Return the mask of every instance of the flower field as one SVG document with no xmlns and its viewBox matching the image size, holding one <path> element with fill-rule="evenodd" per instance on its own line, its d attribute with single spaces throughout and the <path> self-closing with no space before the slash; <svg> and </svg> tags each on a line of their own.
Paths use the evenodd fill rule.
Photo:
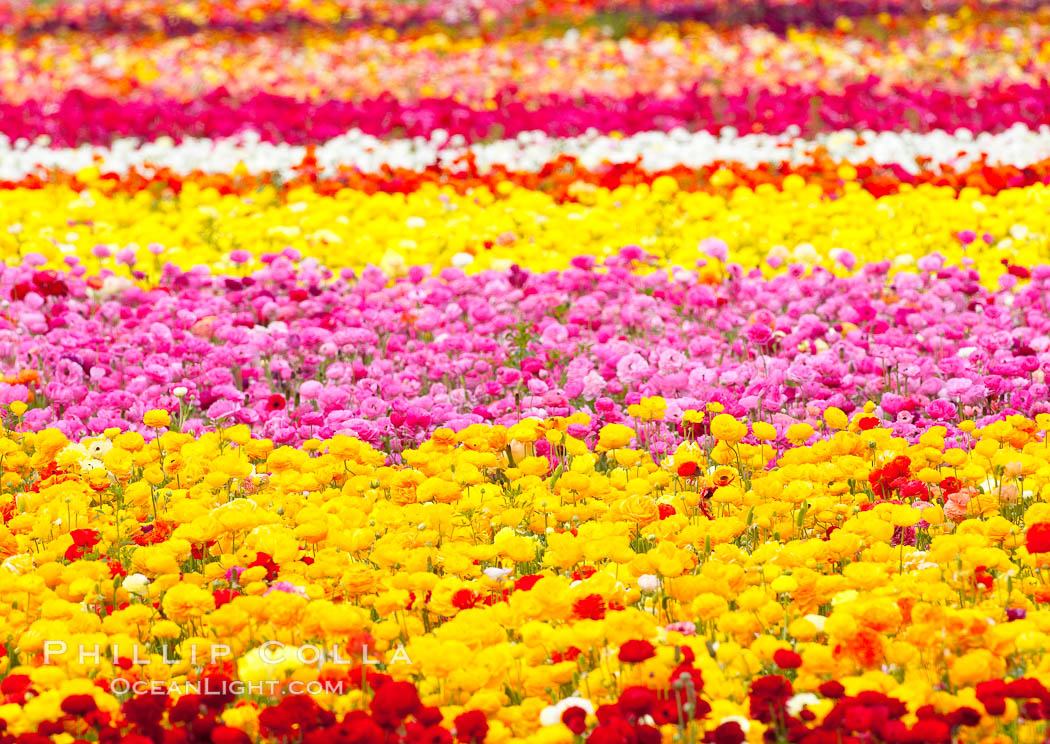
<svg viewBox="0 0 1050 744">
<path fill-rule="evenodd" d="M 1050 13 L 1038 3 L 828 0 L 8 0 L 0 16 L 0 744 L 1041 744 L 1050 738 Z"/>
</svg>

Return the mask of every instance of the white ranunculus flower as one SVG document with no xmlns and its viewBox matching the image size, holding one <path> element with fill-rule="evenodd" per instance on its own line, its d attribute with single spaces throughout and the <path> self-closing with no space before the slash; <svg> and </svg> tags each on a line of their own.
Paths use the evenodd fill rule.
<svg viewBox="0 0 1050 744">
<path fill-rule="evenodd" d="M 719 725 L 733 722 L 737 723 L 745 734 L 749 732 L 751 725 L 747 719 L 741 716 L 726 716 L 720 721 Z"/>
<path fill-rule="evenodd" d="M 637 583 L 640 589 L 644 592 L 655 592 L 659 590 L 661 585 L 660 577 L 650 574 L 644 574 L 638 577 Z"/>
<path fill-rule="evenodd" d="M 816 614 L 805 615 L 804 619 L 808 621 L 816 627 L 819 632 L 823 632 L 824 626 L 827 618 L 825 616 Z"/>
<path fill-rule="evenodd" d="M 585 168 L 594 169 L 607 162 L 624 163 L 639 159 L 642 167 L 652 172 L 680 166 L 699 168 L 720 161 L 738 162 L 752 168 L 785 160 L 794 165 L 812 162 L 815 149 L 824 147 L 833 159 L 856 165 L 869 160 L 896 165 L 913 174 L 920 171 L 919 158 L 961 169 L 986 156 L 988 162 L 1022 168 L 1050 157 L 1050 129 L 1032 130 L 1020 124 L 1004 132 L 974 137 L 966 132 L 863 132 L 864 144 L 857 145 L 857 133 L 851 130 L 823 133 L 804 140 L 789 130 L 781 134 L 742 134 L 728 126 L 717 135 L 702 131 L 646 131 L 618 139 L 592 131 L 574 137 L 558 138 L 535 130 L 495 142 L 468 144 L 462 136 L 436 130 L 428 140 L 404 139 L 383 140 L 354 129 L 318 145 L 315 154 L 320 171 L 333 173 L 348 163 L 364 172 L 375 173 L 388 166 L 418 171 L 434 165 L 452 169 L 463 157 L 471 155 L 482 173 L 501 166 L 516 171 L 537 172 L 562 154 L 577 158 Z M 187 138 L 178 143 L 166 137 L 142 144 L 131 138 L 117 139 L 106 147 L 51 148 L 43 138 L 23 148 L 0 136 L 0 180 L 19 180 L 43 167 L 74 172 L 97 165 L 100 171 L 126 173 L 133 168 L 167 168 L 182 174 L 198 168 L 209 173 L 274 172 L 291 179 L 307 153 L 303 146 L 263 142 L 257 133 L 249 132 L 234 138 Z M 1026 239 L 1031 231 L 1019 223 L 1009 231 L 1016 240 Z M 293 212 L 306 208 L 302 203 L 288 206 Z M 980 211 L 983 203 L 975 202 L 974 211 Z M 17 223 L 7 230 L 18 231 Z"/>
<path fill-rule="evenodd" d="M 786 704 L 786 709 L 790 716 L 797 717 L 802 710 L 809 706 L 819 704 L 820 700 L 817 696 L 811 693 L 799 693 L 790 698 Z"/>
<path fill-rule="evenodd" d="M 31 554 L 26 553 L 12 556 L 2 562 L 2 568 L 16 575 L 23 575 L 33 570 L 34 566 L 34 560 Z"/>
<path fill-rule="evenodd" d="M 467 253 L 457 253 L 452 257 L 451 262 L 454 267 L 464 269 L 474 262 L 474 257 Z"/>
<path fill-rule="evenodd" d="M 540 721 L 543 726 L 551 726 L 556 725 L 561 722 L 561 718 L 564 712 L 569 709 L 575 707 L 579 707 L 586 711 L 588 715 L 593 715 L 595 711 L 591 702 L 585 698 L 572 696 L 564 699 L 555 704 L 544 709 L 540 714 Z"/>
<path fill-rule="evenodd" d="M 89 455 L 93 458 L 99 459 L 105 455 L 111 450 L 113 446 L 112 442 L 105 438 L 98 438 L 88 444 L 86 448 Z"/>
<path fill-rule="evenodd" d="M 149 587 L 150 581 L 146 576 L 140 573 L 135 573 L 127 576 L 120 585 L 131 594 L 137 596 L 145 598 L 149 596 Z"/>
</svg>

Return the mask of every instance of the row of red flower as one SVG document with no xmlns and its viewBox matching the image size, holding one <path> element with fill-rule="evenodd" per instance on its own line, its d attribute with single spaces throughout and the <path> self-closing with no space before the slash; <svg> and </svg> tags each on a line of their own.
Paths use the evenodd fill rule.
<svg viewBox="0 0 1050 744">
<path fill-rule="evenodd" d="M 834 705 L 819 723 L 806 705 L 791 705 L 796 694 L 790 677 L 803 661 L 797 653 L 781 648 L 773 658 L 782 673 L 763 676 L 752 683 L 749 699 L 750 718 L 767 725 L 766 740 L 804 744 L 860 744 L 866 742 L 937 744 L 951 742 L 961 727 L 975 726 L 981 721 L 982 711 L 966 706 L 944 713 L 929 705 L 918 708 L 910 725 L 903 720 L 910 714 L 904 702 L 879 692 L 865 691 L 849 696 L 841 682 L 827 681 L 816 692 Z M 281 742 L 370 744 L 482 744 L 490 727 L 481 711 L 464 711 L 446 727 L 441 710 L 423 705 L 414 684 L 374 672 L 366 678 L 372 694 L 366 710 L 354 710 L 340 719 L 306 695 L 289 695 L 259 713 L 260 732 L 268 739 Z M 252 740 L 245 732 L 222 723 L 222 712 L 237 703 L 230 690 L 230 678 L 213 672 L 199 681 L 204 694 L 189 694 L 173 699 L 164 694 L 144 694 L 127 699 L 116 716 L 99 710 L 92 695 L 71 695 L 62 702 L 62 719 L 42 724 L 37 732 L 15 736 L 5 733 L 0 721 L 0 744 L 43 744 L 63 732 L 109 744 L 246 744 Z M 565 708 L 560 719 L 573 733 L 594 744 L 661 744 L 661 726 L 689 727 L 703 723 L 712 709 L 703 696 L 703 680 L 690 647 L 680 647 L 681 661 L 660 691 L 635 685 L 621 691 L 616 702 L 598 707 L 593 716 L 578 704 Z M 1010 681 L 992 680 L 977 685 L 976 696 L 986 715 L 999 716 L 1007 710 L 1006 699 L 1016 700 L 1026 720 L 1050 720 L 1050 691 L 1036 679 L 1024 678 Z M 703 725 L 707 744 L 742 744 L 746 739 L 744 728 L 735 720 L 723 720 L 715 726 Z M 9 675 L 0 685 L 3 703 L 23 704 L 36 692 L 27 675 Z M 652 658 L 657 651 L 649 641 L 635 640 L 621 646 L 619 661 L 632 664 Z M 348 678 L 363 679 L 359 669 Z M 806 692 L 807 703 L 819 698 Z"/>
<path fill-rule="evenodd" d="M 39 189 L 61 184 L 79 192 L 90 186 L 109 194 L 133 194 L 145 191 L 178 194 L 189 184 L 201 189 L 212 188 L 222 194 L 247 195 L 263 187 L 275 187 L 283 194 L 308 185 L 323 194 L 334 194 L 345 188 L 368 193 L 410 193 L 428 185 L 448 186 L 463 194 L 482 187 L 494 191 L 501 182 L 550 194 L 557 202 L 586 201 L 595 187 L 608 189 L 652 183 L 662 176 L 674 177 L 682 190 L 725 193 L 737 186 L 755 188 L 766 184 L 781 189 L 789 176 L 801 176 L 807 183 L 819 185 L 828 196 L 842 194 L 846 182 L 839 173 L 841 163 L 823 154 L 815 152 L 812 162 L 803 164 L 771 163 L 752 168 L 738 162 L 717 162 L 697 168 L 682 165 L 667 169 L 648 171 L 638 162 L 611 164 L 591 170 L 573 156 L 561 155 L 536 172 L 513 170 L 501 165 L 482 172 L 471 158 L 451 168 L 433 166 L 420 170 L 387 167 L 373 174 L 344 166 L 338 173 L 321 172 L 314 157 L 304 159 L 295 178 L 278 182 L 272 173 L 239 175 L 196 172 L 181 174 L 167 168 L 133 169 L 126 173 L 108 172 L 87 183 L 75 173 L 50 168 L 14 181 L 0 180 L 0 190 Z M 856 166 L 853 181 L 872 194 L 882 196 L 899 192 L 902 186 L 930 185 L 955 189 L 974 188 L 985 194 L 1050 182 L 1050 158 L 1022 168 L 979 161 L 958 169 L 949 164 L 919 163 L 920 169 L 913 174 L 897 164 L 864 163 Z"/>
</svg>

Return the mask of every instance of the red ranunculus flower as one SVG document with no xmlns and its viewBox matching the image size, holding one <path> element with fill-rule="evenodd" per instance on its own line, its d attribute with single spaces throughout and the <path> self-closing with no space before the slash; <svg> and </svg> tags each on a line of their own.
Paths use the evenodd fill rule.
<svg viewBox="0 0 1050 744">
<path fill-rule="evenodd" d="M 80 694 L 76 695 L 70 695 L 63 700 L 60 707 L 63 712 L 70 715 L 81 716 L 88 714 L 97 709 L 97 706 L 93 697 L 87 694 Z"/>
<path fill-rule="evenodd" d="M 28 282 L 22 282 L 15 285 L 11 292 L 11 298 L 15 301 L 21 301 L 25 299 L 27 295 L 33 291 L 32 285 Z"/>
<path fill-rule="evenodd" d="M 260 713 L 259 720 L 260 727 L 276 738 L 287 737 L 297 731 L 294 727 L 298 724 L 298 732 L 305 732 L 330 726 L 336 722 L 334 714 L 322 708 L 309 695 L 290 695 L 283 698 L 278 705 L 265 709 Z"/>
<path fill-rule="evenodd" d="M 911 729 L 911 740 L 917 742 L 922 742 L 930 744 L 940 744 L 952 741 L 952 732 L 950 726 L 944 721 L 932 719 L 919 720 Z"/>
<path fill-rule="evenodd" d="M 632 686 L 622 690 L 618 700 L 619 707 L 626 715 L 638 717 L 648 714 L 651 708 L 656 702 L 655 692 L 644 686 Z"/>
<path fill-rule="evenodd" d="M 154 693 L 151 693 L 130 698 L 122 705 L 121 711 L 125 719 L 129 722 L 144 728 L 148 728 L 156 725 L 163 715 L 167 699 L 166 695 Z"/>
<path fill-rule="evenodd" d="M 900 490 L 900 494 L 902 498 L 916 498 L 925 501 L 929 501 L 930 495 L 928 487 L 920 481 L 912 480 L 905 483 Z"/>
<path fill-rule="evenodd" d="M 981 721 L 981 715 L 973 707 L 964 706 L 953 711 L 950 715 L 950 723 L 953 727 L 962 726 L 975 726 Z"/>
<path fill-rule="evenodd" d="M 751 717 L 761 722 L 768 724 L 783 714 L 787 701 L 793 693 L 792 683 L 781 675 L 769 675 L 757 679 L 752 682 L 749 701 Z"/>
<path fill-rule="evenodd" d="M 480 598 L 476 592 L 468 589 L 462 589 L 455 592 L 452 597 L 452 603 L 454 607 L 463 610 L 472 608 L 476 605 Z"/>
<path fill-rule="evenodd" d="M 531 590 L 533 587 L 543 576 L 534 574 L 535 575 L 529 575 L 523 576 L 515 581 L 515 590 L 526 591 Z"/>
<path fill-rule="evenodd" d="M 845 694 L 845 688 L 841 683 L 834 681 L 823 682 L 818 688 L 818 692 L 825 697 L 833 699 L 837 699 L 842 698 Z"/>
<path fill-rule="evenodd" d="M 650 642 L 643 640 L 629 640 L 621 646 L 618 654 L 618 658 L 621 662 L 630 663 L 639 663 L 655 656 L 655 648 Z"/>
<path fill-rule="evenodd" d="M 211 711 L 220 711 L 236 699 L 233 689 L 231 677 L 221 673 L 209 673 L 201 677 L 199 685 L 202 693 L 201 703 Z"/>
<path fill-rule="evenodd" d="M 777 666 L 783 669 L 798 669 L 802 664 L 802 658 L 798 653 L 792 650 L 780 648 L 774 654 L 773 659 Z"/>
<path fill-rule="evenodd" d="M 575 735 L 582 735 L 586 730 L 586 722 L 587 714 L 585 710 L 578 706 L 574 706 L 567 709 L 563 712 L 561 720 Z"/>
<path fill-rule="evenodd" d="M 212 729 L 211 734 L 211 740 L 212 744 L 251 744 L 251 738 L 243 731 L 236 728 L 224 725 L 219 725 Z"/>
<path fill-rule="evenodd" d="M 443 721 L 443 715 L 440 709 L 436 707 L 421 707 L 415 711 L 414 716 L 415 720 L 425 728 L 438 725 Z"/>
<path fill-rule="evenodd" d="M 588 738 L 588 744 L 627 744 L 636 741 L 636 733 L 634 727 L 622 719 L 615 719 L 606 724 L 602 724 L 594 728 Z"/>
<path fill-rule="evenodd" d="M 715 729 L 709 733 L 706 739 L 711 744 L 743 744 L 746 740 L 746 736 L 741 726 L 736 721 L 729 721 L 720 725 Z"/>
<path fill-rule="evenodd" d="M 218 608 L 230 602 L 234 598 L 241 595 L 238 591 L 231 589 L 222 589 L 212 592 L 215 600 L 216 608 Z"/>
<path fill-rule="evenodd" d="M 692 659 L 679 665 L 670 675 L 669 681 L 673 689 L 680 680 L 682 685 L 688 684 L 698 694 L 703 690 L 704 684 L 701 672 L 691 666 Z M 679 694 L 687 697 L 687 690 L 683 688 Z"/>
<path fill-rule="evenodd" d="M 370 704 L 370 709 L 377 722 L 381 725 L 392 728 L 396 727 L 404 718 L 420 709 L 420 702 L 418 692 L 412 683 L 403 681 L 393 681 L 385 684 L 377 690 Z"/>
<path fill-rule="evenodd" d="M 200 695 L 192 694 L 182 695 L 168 712 L 168 718 L 170 722 L 180 724 L 186 724 L 194 721 L 200 716 L 201 712 L 202 700 Z"/>
<path fill-rule="evenodd" d="M 694 477 L 698 469 L 696 462 L 685 462 L 677 467 L 677 472 L 680 477 L 689 478 Z"/>
<path fill-rule="evenodd" d="M 417 744 L 452 744 L 453 739 L 449 731 L 443 727 L 438 725 L 427 727 L 417 733 L 410 733 L 409 739 Z"/>
<path fill-rule="evenodd" d="M 651 714 L 656 724 L 660 726 L 669 724 L 678 725 L 686 722 L 687 718 L 685 715 L 679 716 L 679 705 L 675 700 L 665 699 L 657 702 L 652 709 Z"/>
<path fill-rule="evenodd" d="M 279 568 L 271 555 L 261 552 L 257 552 L 255 560 L 247 567 L 263 566 L 267 571 L 267 580 L 271 581 L 276 578 L 279 571 Z"/>
<path fill-rule="evenodd" d="M 1008 696 L 1016 698 L 1026 698 L 1043 697 L 1047 695 L 1047 689 L 1042 683 L 1033 678 L 1021 678 L 1005 684 L 1005 692 Z"/>
<path fill-rule="evenodd" d="M 17 739 L 11 738 L 12 740 L 17 742 L 17 744 L 50 744 L 52 741 L 50 734 L 46 732 L 27 732 L 20 735 Z"/>
<path fill-rule="evenodd" d="M 1031 525 L 1028 529 L 1026 535 L 1026 542 L 1027 548 L 1030 553 L 1046 553 L 1050 552 L 1050 523 L 1046 522 L 1042 522 Z"/>
<path fill-rule="evenodd" d="M 474 710 L 465 712 L 454 719 L 456 738 L 459 742 L 481 744 L 487 735 L 489 727 L 486 716 L 480 711 Z"/>
<path fill-rule="evenodd" d="M 70 532 L 70 536 L 73 540 L 74 545 L 83 548 L 90 548 L 99 542 L 99 534 L 94 529 L 75 529 Z"/>
<path fill-rule="evenodd" d="M 875 428 L 879 426 L 879 419 L 876 417 L 871 415 L 862 417 L 858 421 L 858 425 L 861 431 L 867 431 Z"/>
<path fill-rule="evenodd" d="M 600 620 L 605 617 L 606 609 L 606 605 L 604 600 L 599 594 L 590 594 L 575 602 L 573 606 L 573 612 L 574 616 L 581 619 Z"/>
<path fill-rule="evenodd" d="M 593 566 L 582 566 L 580 569 L 573 571 L 572 577 L 574 581 L 580 581 L 588 579 L 596 573 L 597 569 Z"/>
<path fill-rule="evenodd" d="M 295 722 L 289 713 L 281 709 L 279 705 L 262 710 L 258 719 L 261 729 L 265 732 L 277 738 L 282 738 L 291 736 L 295 730 L 294 727 Z"/>
<path fill-rule="evenodd" d="M 641 724 L 635 727 L 636 741 L 640 744 L 660 744 L 663 739 L 659 730 L 653 726 Z"/>
<path fill-rule="evenodd" d="M 361 710 L 354 710 L 347 713 L 338 727 L 331 729 L 316 729 L 303 739 L 304 744 L 383 744 L 386 740 L 387 733 L 372 720 L 366 712 Z"/>
<path fill-rule="evenodd" d="M 0 694 L 10 699 L 9 702 L 17 702 L 24 701 L 24 697 L 31 687 L 31 680 L 29 676 L 24 674 L 14 674 L 6 677 L 0 683 Z"/>
</svg>

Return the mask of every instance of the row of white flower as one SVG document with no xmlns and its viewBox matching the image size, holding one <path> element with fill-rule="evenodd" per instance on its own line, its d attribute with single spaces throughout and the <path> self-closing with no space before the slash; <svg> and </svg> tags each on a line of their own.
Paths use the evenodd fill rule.
<svg viewBox="0 0 1050 744">
<path fill-rule="evenodd" d="M 456 161 L 471 153 L 482 172 L 500 164 L 516 171 L 537 171 L 561 154 L 576 156 L 584 166 L 593 169 L 605 163 L 630 162 L 640 158 L 643 168 L 653 172 L 681 165 L 695 168 L 721 161 L 740 163 L 749 167 L 786 161 L 796 166 L 811 161 L 816 148 L 825 148 L 834 159 L 858 164 L 871 160 L 881 164 L 897 164 L 913 173 L 918 170 L 918 158 L 930 158 L 933 164 L 963 168 L 985 156 L 990 163 L 1023 167 L 1050 157 L 1050 127 L 1044 125 L 1035 131 L 1018 124 L 1003 133 L 942 132 L 912 133 L 836 131 L 810 139 L 799 138 L 797 131 L 777 135 L 741 134 L 729 127 L 717 135 L 682 130 L 644 132 L 623 139 L 591 132 L 574 138 L 552 138 L 540 132 L 526 132 L 514 138 L 472 145 L 439 131 L 429 138 L 381 140 L 354 129 L 315 148 L 319 168 L 331 174 L 340 166 L 355 167 L 363 172 L 378 172 L 383 166 L 419 170 L 435 164 L 456 171 Z M 51 148 L 46 140 L 11 142 L 0 135 L 0 180 L 18 180 L 45 167 L 73 172 L 98 164 L 102 171 L 123 173 L 132 168 L 166 167 L 182 174 L 197 170 L 212 173 L 232 173 L 241 163 L 250 173 L 275 172 L 290 178 L 307 153 L 306 147 L 262 142 L 254 132 L 238 138 L 173 140 L 164 138 L 149 142 L 121 138 L 108 147 Z"/>
</svg>

